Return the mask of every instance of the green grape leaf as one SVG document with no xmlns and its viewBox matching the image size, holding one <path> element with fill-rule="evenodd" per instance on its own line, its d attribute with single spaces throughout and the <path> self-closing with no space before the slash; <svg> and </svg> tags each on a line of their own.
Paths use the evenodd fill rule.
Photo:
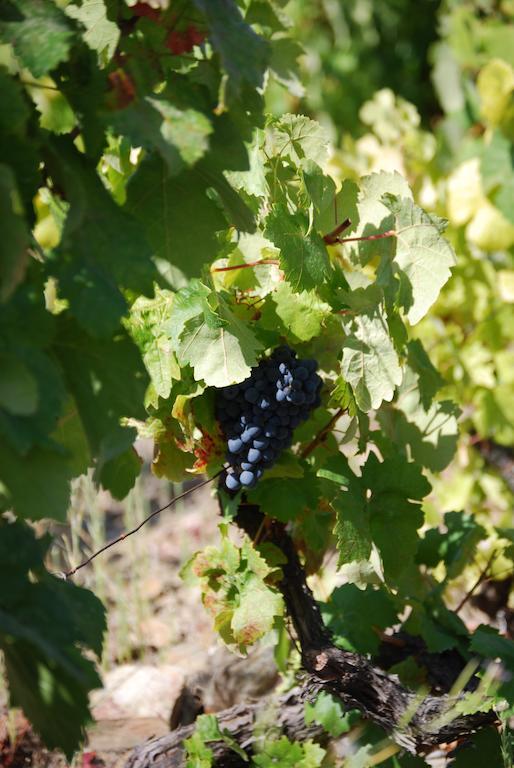
<svg viewBox="0 0 514 768">
<path fill-rule="evenodd" d="M 210 39 L 215 49 L 219 54 L 224 68 L 228 74 L 235 90 L 239 91 L 243 82 L 258 89 L 262 85 L 269 58 L 269 44 L 265 39 L 256 34 L 250 26 L 245 22 L 237 5 L 233 0 L 194 0 L 194 4 L 205 16 L 210 29 Z"/>
<path fill-rule="evenodd" d="M 209 768 L 212 764 L 213 751 L 206 747 L 206 743 L 214 741 L 224 741 L 244 762 L 248 762 L 248 756 L 239 746 L 235 740 L 231 737 L 228 731 L 221 731 L 216 715 L 200 714 L 195 721 L 195 729 L 193 735 L 188 739 L 184 741 L 187 755 L 186 768 Z"/>
<path fill-rule="evenodd" d="M 94 477 L 95 481 L 110 491 L 113 496 L 118 499 L 123 499 L 133 487 L 141 469 L 142 462 L 132 445 L 135 438 L 135 431 L 119 427 L 117 432 L 110 433 L 109 438 L 103 440 L 96 463 Z"/>
<path fill-rule="evenodd" d="M 195 380 L 203 380 L 209 386 L 221 387 L 242 381 L 250 375 L 251 370 L 257 363 L 257 353 L 262 349 L 262 345 L 252 331 L 232 313 L 224 302 L 220 302 L 217 314 L 196 314 L 184 322 L 180 333 L 176 338 L 179 342 L 177 348 L 177 359 L 181 365 L 190 364 L 193 368 Z"/>
<path fill-rule="evenodd" d="M 285 37 L 272 39 L 271 50 L 270 69 L 278 82 L 286 88 L 289 93 L 300 98 L 304 95 L 305 89 L 299 77 L 297 61 L 304 51 L 300 44 L 294 40 Z M 265 9 L 268 7 L 263 3 L 257 3 L 252 7 L 260 6 Z"/>
<path fill-rule="evenodd" d="M 452 246 L 441 236 L 447 224 L 446 220 L 427 214 L 409 199 L 399 198 L 386 194 L 383 198 L 385 204 L 394 216 L 394 229 L 396 233 L 396 251 L 393 266 L 400 279 L 400 300 L 406 311 L 409 322 L 414 325 L 425 315 L 437 298 L 441 289 L 450 277 L 451 269 L 457 262 Z"/>
<path fill-rule="evenodd" d="M 300 292 L 318 287 L 329 277 L 330 269 L 326 247 L 320 235 L 309 228 L 308 217 L 299 210 L 293 214 L 282 204 L 276 204 L 266 219 L 265 235 L 280 249 L 280 263 L 287 279 L 294 291 Z"/>
<path fill-rule="evenodd" d="M 329 140 L 328 133 L 315 121 L 302 115 L 287 114 L 271 122 L 267 129 L 265 149 L 268 157 L 278 157 L 284 160 L 288 160 L 296 166 L 300 166 L 306 161 L 322 162 L 327 156 Z"/>
<path fill-rule="evenodd" d="M 380 172 L 365 176 L 361 181 L 361 186 L 358 196 L 358 202 L 355 203 L 356 193 L 354 186 L 349 185 L 349 189 L 342 188 L 340 192 L 341 200 L 338 204 L 353 223 L 343 235 L 350 233 L 352 237 L 368 238 L 383 234 L 392 230 L 394 223 L 394 218 L 382 199 L 385 194 L 391 194 L 409 198 L 412 194 L 405 179 L 399 173 Z M 353 261 L 363 266 L 379 255 L 388 262 L 394 252 L 394 238 L 390 237 L 376 239 L 351 242 L 344 245 L 344 254 L 348 253 Z"/>
<path fill-rule="evenodd" d="M 419 502 L 430 490 L 430 486 L 417 465 L 397 457 L 380 462 L 372 452 L 363 468 L 361 478 L 351 478 L 347 489 L 338 495 L 332 502 L 337 514 L 335 532 L 338 539 L 340 563 L 366 559 L 370 554 L 373 541 L 380 552 L 386 576 L 397 579 L 416 552 L 418 541 L 417 530 L 424 521 Z M 405 556 L 399 559 L 398 554 L 399 547 Z M 390 534 L 391 530 L 396 531 L 393 539 Z"/>
<path fill-rule="evenodd" d="M 67 384 L 74 397 L 92 455 L 98 457 L 97 472 L 102 481 L 114 483 L 111 488 L 118 496 L 122 487 L 127 488 L 133 483 L 126 477 L 129 467 L 135 470 L 136 464 L 127 455 L 135 436 L 134 430 L 120 427 L 120 419 L 129 416 L 136 419 L 145 419 L 144 397 L 148 381 L 148 377 L 137 349 L 126 333 L 120 330 L 112 339 L 96 339 L 86 335 L 70 318 L 60 317 L 60 343 L 57 352 L 64 371 Z M 111 465 L 111 469 L 104 474 L 102 468 L 104 464 L 124 455 L 120 465 Z M 123 481 L 116 477 L 118 470 L 123 474 Z"/>
<path fill-rule="evenodd" d="M 80 6 L 74 5 L 66 5 L 66 14 L 83 24 L 86 30 L 83 38 L 89 47 L 98 53 L 104 63 L 112 59 L 120 37 L 120 31 L 117 25 L 107 18 L 107 9 L 103 0 L 84 0 Z"/>
<path fill-rule="evenodd" d="M 314 291 L 304 291 L 296 294 L 288 283 L 281 283 L 273 294 L 273 300 L 276 305 L 276 312 L 286 328 L 300 341 L 307 341 L 320 334 L 325 319 L 331 315 L 331 307 L 320 299 Z"/>
<path fill-rule="evenodd" d="M 116 204 L 92 167 L 87 164 L 85 158 L 74 146 L 69 137 L 53 137 L 50 164 L 55 177 L 65 190 L 70 207 L 63 231 L 61 247 L 64 256 L 71 254 L 80 263 L 99 268 L 119 285 L 140 292 L 151 292 L 157 273 L 151 259 L 151 249 L 139 224 L 127 211 Z M 112 323 L 113 310 L 108 301 L 99 306 L 107 315 L 106 326 Z M 57 276 L 67 267 L 64 257 L 55 268 Z M 78 303 L 78 285 L 73 285 L 74 302 Z M 82 310 L 81 316 L 91 321 L 91 317 Z M 87 278 L 83 290 L 88 291 Z M 118 310 L 121 310 L 121 301 L 117 301 Z M 105 280 L 101 291 L 106 292 Z"/>
<path fill-rule="evenodd" d="M 266 515 L 273 517 L 284 522 L 300 517 L 305 508 L 313 510 L 317 507 L 319 492 L 319 482 L 311 472 L 306 472 L 303 477 L 273 477 L 268 478 L 266 473 L 256 486 L 248 495 L 250 502 L 258 505 Z"/>
<path fill-rule="evenodd" d="M 333 738 L 337 738 L 350 730 L 351 724 L 352 714 L 345 711 L 341 703 L 328 693 L 322 691 L 318 696 L 314 704 L 306 702 L 304 710 L 304 718 L 307 725 L 315 722 L 322 726 L 327 733 Z"/>
<path fill-rule="evenodd" d="M 74 29 L 64 13 L 52 0 L 13 0 L 13 5 L 16 9 L 15 13 L 10 15 L 9 20 L 0 20 L 0 41 L 12 44 L 15 52 L 22 65 L 28 69 L 34 77 L 40 77 L 55 68 L 58 64 L 67 59 L 74 35 Z"/>
<path fill-rule="evenodd" d="M 143 357 L 146 368 L 151 378 L 153 385 L 158 396 L 167 399 L 171 393 L 172 382 L 180 377 L 180 369 L 172 349 L 171 341 L 163 335 L 155 339 L 149 345 Z"/>
<path fill-rule="evenodd" d="M 480 625 L 471 636 L 470 650 L 479 654 L 485 658 L 492 659 L 500 658 L 508 667 L 512 671 L 514 671 L 514 642 L 510 639 L 500 636 L 497 629 L 484 625 Z"/>
<path fill-rule="evenodd" d="M 391 195 L 406 199 L 412 199 L 412 193 L 406 180 L 401 174 L 395 171 L 391 172 L 382 171 L 364 177 L 361 181 L 361 194 L 363 199 L 369 199 L 384 203 L 382 199 L 384 195 Z"/>
<path fill-rule="evenodd" d="M 347 650 L 368 654 L 377 653 L 381 640 L 380 634 L 398 621 L 398 609 L 394 601 L 385 590 L 369 587 L 363 590 L 352 584 L 346 584 L 333 591 L 327 603 L 322 604 L 322 613 L 324 621 L 335 636 L 336 642 Z"/>
<path fill-rule="evenodd" d="M 365 412 L 379 407 L 382 402 L 392 400 L 395 389 L 402 381 L 402 371 L 397 354 L 389 333 L 385 315 L 380 305 L 362 311 L 354 316 L 344 317 L 342 323 L 346 336 L 343 346 L 341 369 L 344 380 L 352 386 L 358 407 Z"/>
<path fill-rule="evenodd" d="M 192 468 L 194 461 L 194 456 L 180 449 L 173 438 L 167 434 L 161 439 L 157 440 L 156 445 L 156 454 L 152 466 L 153 473 L 158 477 L 164 477 L 173 482 L 182 482 L 187 475 L 187 470 Z"/>
<path fill-rule="evenodd" d="M 79 264 L 74 261 L 58 270 L 59 284 L 63 294 L 69 300 L 70 308 L 80 325 L 94 336 L 110 336 L 119 326 L 120 318 L 127 313 L 128 307 L 124 297 L 110 274 L 99 265 L 83 263 Z"/>
<path fill-rule="evenodd" d="M 52 431 L 61 412 L 65 397 L 64 383 L 60 371 L 50 356 L 36 347 L 25 347 L 22 338 L 14 333 L 12 337 L 17 343 L 17 350 L 13 357 L 24 366 L 27 372 L 32 378 L 37 388 L 37 399 L 33 400 L 30 414 L 17 414 L 12 409 L 0 410 L 0 433 L 4 434 L 14 448 L 21 454 L 26 454 L 32 446 L 39 445 L 48 448 L 48 433 Z"/>
<path fill-rule="evenodd" d="M 415 461 L 433 471 L 441 471 L 449 464 L 455 453 L 459 432 L 457 419 L 461 411 L 450 401 L 435 401 L 430 404 L 433 393 L 441 380 L 431 366 L 427 367 L 420 358 L 417 372 L 408 364 L 405 368 L 402 382 L 398 390 L 395 402 L 389 406 L 383 405 L 376 416 L 385 433 L 403 452 L 408 445 L 412 457 Z M 412 358 L 412 341 L 409 345 L 409 363 Z M 429 403 L 424 405 L 422 400 Z"/>
<path fill-rule="evenodd" d="M 336 536 L 340 562 L 341 564 L 349 562 L 367 560 L 371 552 L 372 546 L 372 541 L 369 518 L 367 514 L 363 513 L 365 509 L 365 501 L 358 483 L 350 481 L 347 492 L 338 496 L 331 502 L 336 514 L 336 523 L 333 531 Z"/>
<path fill-rule="evenodd" d="M 443 378 L 433 365 L 422 344 L 419 339 L 412 339 L 407 345 L 409 366 L 413 370 L 417 377 L 417 385 L 419 389 L 421 402 L 424 408 L 428 409 L 436 393 L 445 383 Z"/>
<path fill-rule="evenodd" d="M 278 739 L 274 740 L 266 740 L 262 746 L 261 751 L 252 758 L 254 764 L 260 768 L 320 768 L 327 752 L 316 744 L 309 740 L 302 742 L 290 742 L 285 735 Z"/>
<path fill-rule="evenodd" d="M 0 500 L 0 508 L 11 508 L 21 517 L 33 520 L 43 518 L 50 518 L 65 521 L 69 498 L 70 482 L 72 478 L 72 469 L 68 457 L 60 451 L 51 448 L 33 447 L 23 457 L 14 451 L 8 443 L 0 437 L 0 498 L 7 500 L 3 506 Z M 30 482 L 26 481 L 30 476 Z"/>
<path fill-rule="evenodd" d="M 427 600 L 424 606 L 414 609 L 404 625 L 404 630 L 413 635 L 418 635 L 422 637 L 426 644 L 428 651 L 432 653 L 441 653 L 457 646 L 462 639 L 467 639 L 468 635 L 465 625 L 454 612 L 448 610 L 439 602 L 432 603 Z"/>
<path fill-rule="evenodd" d="M 2 248 L 0 252 L 0 303 L 9 298 L 19 282 L 23 279 L 28 259 L 27 250 L 29 242 L 29 234 L 23 216 L 23 209 L 13 172 L 8 166 L 1 164 L 0 169 L 0 223 L 2 234 Z M 16 100 L 12 108 L 16 109 Z M 14 117 L 16 120 L 16 111 Z"/>
<path fill-rule="evenodd" d="M 11 589 L 0 592 L 0 646 L 3 652 L 8 681 L 11 705 L 22 707 L 49 748 L 61 747 L 70 759 L 82 739 L 85 725 L 90 719 L 88 704 L 88 691 L 102 685 L 93 663 L 82 655 L 80 649 L 84 646 L 99 655 L 102 649 L 103 634 L 106 628 L 105 611 L 99 600 L 89 591 L 50 575 L 44 568 L 43 558 L 50 539 L 36 540 L 33 530 L 20 522 L 8 523 L 4 519 L 0 525 L 0 559 L 2 563 L 2 584 L 10 583 Z M 12 562 L 12 552 L 16 552 L 16 562 Z"/>
<path fill-rule="evenodd" d="M 212 131 L 211 122 L 204 114 L 194 109 L 180 109 L 161 97 L 147 97 L 131 104 L 124 109 L 112 113 L 109 118 L 111 123 L 118 132 L 129 137 L 133 144 L 138 145 L 150 150 L 156 149 L 166 164 L 170 176 L 176 175 L 188 165 L 193 165 L 204 155 L 208 148 L 208 139 Z"/>
<path fill-rule="evenodd" d="M 0 132 L 7 134 L 12 134 L 21 133 L 24 129 L 29 117 L 29 110 L 20 84 L 10 76 L 8 70 L 0 65 L 0 98 L 3 103 L 9 103 L 9 112 L 3 110 L 0 114 Z"/>
<path fill-rule="evenodd" d="M 212 261 L 216 257 L 218 250 L 216 231 L 226 229 L 227 222 L 216 204 L 206 196 L 206 182 L 193 170 L 185 170 L 177 176 L 170 176 L 164 162 L 157 156 L 150 156 L 144 160 L 128 184 L 127 207 L 141 223 L 157 256 L 169 262 L 190 277 L 198 276 L 204 263 Z"/>
<path fill-rule="evenodd" d="M 434 568 L 440 561 L 445 562 L 448 578 L 456 578 L 473 559 L 478 543 L 484 539 L 486 535 L 484 528 L 478 524 L 473 516 L 462 512 L 451 512 L 444 515 L 444 524 L 447 530 L 443 532 L 437 529 L 430 529 L 426 532 L 424 538 L 420 541 L 416 560 Z"/>
<path fill-rule="evenodd" d="M 12 414 L 25 416 L 33 414 L 37 408 L 39 396 L 37 382 L 27 366 L 20 360 L 13 356 L 5 356 L 0 353 L 0 367 L 2 374 L 0 381 L 0 405 Z"/>
<path fill-rule="evenodd" d="M 499 130 L 495 130 L 487 143 L 483 146 L 480 158 L 480 174 L 484 190 L 487 194 L 494 193 L 513 173 L 513 165 L 511 153 L 512 149 L 512 145 L 508 138 Z"/>
</svg>

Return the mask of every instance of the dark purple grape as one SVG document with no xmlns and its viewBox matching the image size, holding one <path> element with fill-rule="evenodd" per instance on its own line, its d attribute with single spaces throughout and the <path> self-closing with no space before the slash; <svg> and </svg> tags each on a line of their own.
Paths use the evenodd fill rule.
<svg viewBox="0 0 514 768">
<path fill-rule="evenodd" d="M 244 446 L 243 441 L 239 438 L 233 438 L 229 439 L 227 443 L 229 452 L 233 454 L 237 454 L 242 450 Z"/>
<path fill-rule="evenodd" d="M 233 400 L 239 395 L 240 389 L 238 385 L 233 385 L 223 389 L 222 392 L 223 397 L 227 400 Z"/>
<path fill-rule="evenodd" d="M 259 394 L 258 390 L 254 387 L 251 387 L 246 390 L 245 395 L 245 400 L 250 403 L 255 404 L 259 398 Z"/>
<path fill-rule="evenodd" d="M 233 492 L 239 490 L 240 486 L 240 482 L 234 474 L 227 474 L 225 480 L 225 484 L 228 489 Z"/>
<path fill-rule="evenodd" d="M 253 447 L 248 450 L 247 458 L 248 456 L 248 461 L 252 464 L 254 464 L 260 461 L 261 457 L 261 451 Z"/>
<path fill-rule="evenodd" d="M 250 442 L 255 438 L 261 433 L 261 428 L 257 426 L 249 426 L 244 431 L 241 436 L 241 440 L 246 444 Z"/>
<path fill-rule="evenodd" d="M 221 389 L 215 406 L 216 414 L 227 441 L 229 467 L 225 479 L 225 486 L 231 491 L 253 487 L 262 474 L 264 469 L 273 465 L 282 451 L 291 445 L 294 428 L 307 418 L 311 410 L 320 400 L 321 379 L 315 372 L 317 368 L 315 361 L 297 360 L 295 352 L 285 345 L 276 349 L 269 359 L 263 361 L 253 369 L 250 375 L 244 382 Z"/>
<path fill-rule="evenodd" d="M 242 486 L 246 487 L 250 487 L 254 484 L 255 480 L 255 476 L 253 472 L 248 470 L 241 472 L 239 480 Z"/>
</svg>

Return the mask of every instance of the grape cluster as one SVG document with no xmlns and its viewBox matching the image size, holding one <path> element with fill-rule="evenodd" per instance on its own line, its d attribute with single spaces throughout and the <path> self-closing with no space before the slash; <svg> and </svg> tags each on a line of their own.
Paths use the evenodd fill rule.
<svg viewBox="0 0 514 768">
<path fill-rule="evenodd" d="M 217 403 L 217 417 L 227 439 L 229 467 L 224 476 L 224 483 L 227 489 L 234 492 L 242 488 L 252 488 L 262 475 L 264 470 L 272 466 L 282 451 L 291 445 L 293 431 L 300 423 L 308 418 L 310 411 L 320 404 L 320 391 L 323 382 L 317 374 L 317 361 L 296 359 L 296 353 L 288 347 L 284 346 L 276 349 L 269 358 L 262 360 L 245 382 L 219 389 Z"/>
</svg>

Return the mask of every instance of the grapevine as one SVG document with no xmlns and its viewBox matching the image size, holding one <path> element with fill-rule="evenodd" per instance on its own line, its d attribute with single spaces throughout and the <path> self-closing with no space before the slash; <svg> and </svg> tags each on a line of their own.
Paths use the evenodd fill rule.
<svg viewBox="0 0 514 768">
<path fill-rule="evenodd" d="M 180 539 L 176 502 L 210 489 L 213 537 L 200 552 L 193 534 L 180 549 L 182 579 L 192 584 L 221 643 L 241 657 L 260 644 L 272 647 L 284 681 L 271 698 L 198 718 L 196 723 L 134 750 L 130 767 L 247 765 L 330 766 L 332 738 L 348 746 L 344 767 L 385 764 L 401 768 L 429 764 L 438 748 L 456 768 L 480 762 L 504 768 L 513 763 L 510 720 L 514 710 L 513 507 L 514 383 L 514 49 L 512 1 L 420 0 L 417 15 L 409 2 L 272 0 L 6 0 L 0 9 L 0 179 L 0 654 L 9 706 L 20 708 L 44 745 L 79 763 L 94 697 L 115 657 L 113 631 L 124 605 L 105 588 L 145 592 L 138 562 L 130 562 L 126 584 L 118 559 L 170 509 L 170 546 Z M 139 610 L 130 615 L 126 658 L 153 652 Z M 93 489 L 127 510 L 125 532 L 110 534 Z M 170 501 L 142 498 L 149 474 L 160 492 L 187 483 Z M 16 738 L 0 727 L 0 762 L 15 763 Z M 74 508 L 82 486 L 92 489 L 84 508 Z M 279 712 L 271 726 L 262 711 Z"/>
</svg>

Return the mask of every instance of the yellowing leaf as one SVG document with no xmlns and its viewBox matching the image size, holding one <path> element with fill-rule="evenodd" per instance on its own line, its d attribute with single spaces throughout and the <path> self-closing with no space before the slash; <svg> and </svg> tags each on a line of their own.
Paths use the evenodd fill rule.
<svg viewBox="0 0 514 768">
<path fill-rule="evenodd" d="M 466 228 L 466 235 L 469 241 L 478 247 L 485 251 L 507 250 L 514 242 L 514 225 L 510 224 L 497 208 L 496 208 L 488 201 L 484 199 L 480 207 Z"/>
<path fill-rule="evenodd" d="M 456 226 L 460 226 L 468 222 L 480 207 L 484 199 L 481 183 L 479 158 L 473 158 L 461 164 L 449 177 L 447 184 L 447 212 L 450 222 Z"/>
<path fill-rule="evenodd" d="M 514 303 L 514 270 L 500 270 L 498 273 L 498 286 L 500 295 L 502 300 L 508 303 Z"/>
<path fill-rule="evenodd" d="M 508 108 L 513 105 L 514 77 L 514 70 L 509 64 L 500 59 L 493 59 L 487 63 L 478 75 L 477 86 L 481 101 L 481 113 L 487 122 L 493 125 L 499 125 Z"/>
<path fill-rule="evenodd" d="M 272 629 L 275 617 L 281 615 L 283 610 L 282 598 L 279 593 L 272 590 L 256 575 L 250 577 L 244 587 L 240 592 L 240 603 L 233 613 L 231 623 L 232 632 L 237 643 L 244 646 L 253 644 L 265 634 Z"/>
</svg>

